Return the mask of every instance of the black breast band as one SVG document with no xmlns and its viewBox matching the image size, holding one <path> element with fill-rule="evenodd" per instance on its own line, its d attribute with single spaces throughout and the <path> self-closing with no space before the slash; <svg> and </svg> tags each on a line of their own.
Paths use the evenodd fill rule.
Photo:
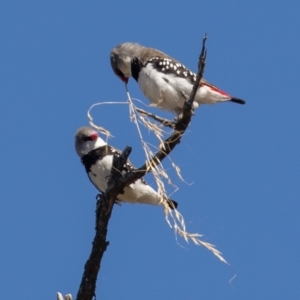
<svg viewBox="0 0 300 300">
<path fill-rule="evenodd" d="M 141 60 L 140 60 L 136 57 L 134 57 L 131 62 L 131 70 L 132 76 L 138 83 L 138 79 L 140 71 L 143 67 L 143 64 Z"/>
<path fill-rule="evenodd" d="M 95 164 L 97 161 L 102 159 L 107 155 L 111 155 L 115 153 L 115 149 L 108 145 L 106 145 L 101 147 L 100 147 L 93 150 L 88 153 L 81 158 L 81 161 L 85 168 L 87 173 L 91 171 L 90 170 L 91 166 Z"/>
</svg>

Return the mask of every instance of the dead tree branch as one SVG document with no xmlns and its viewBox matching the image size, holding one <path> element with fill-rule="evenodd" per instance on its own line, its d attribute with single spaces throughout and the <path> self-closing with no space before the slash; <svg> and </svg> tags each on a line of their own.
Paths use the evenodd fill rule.
<svg viewBox="0 0 300 300">
<path fill-rule="evenodd" d="M 91 300 L 95 294 L 97 277 L 100 267 L 102 257 L 109 243 L 106 239 L 109 219 L 110 219 L 113 207 L 118 194 L 122 193 L 122 188 L 119 187 L 118 183 L 122 175 L 121 171 L 131 152 L 131 147 L 126 147 L 125 149 L 119 157 L 114 156 L 113 162 L 113 166 L 107 188 L 105 194 L 99 194 L 97 197 L 96 220 L 96 234 L 94 238 L 92 250 L 90 256 L 85 265 L 84 272 L 77 296 L 77 300 Z"/>
<path fill-rule="evenodd" d="M 203 40 L 202 50 L 199 58 L 197 78 L 190 96 L 184 105 L 182 114 L 178 118 L 175 123 L 146 112 L 149 116 L 165 125 L 174 129 L 173 133 L 160 145 L 157 153 L 141 167 L 123 176 L 121 172 L 123 167 L 129 156 L 131 151 L 130 147 L 126 148 L 119 157 L 114 157 L 113 166 L 106 192 L 97 197 L 96 222 L 96 232 L 90 256 L 85 265 L 84 272 L 76 300 L 91 300 L 95 295 L 97 275 L 100 269 L 102 257 L 109 243 L 106 238 L 107 236 L 108 224 L 117 195 L 121 193 L 125 187 L 142 177 L 147 173 L 151 171 L 151 167 L 156 167 L 175 147 L 180 141 L 185 131 L 189 125 L 193 114 L 193 104 L 195 97 L 198 88 L 204 72 L 206 53 L 205 43 L 207 38 L 206 34 Z M 141 109 L 139 113 L 145 113 Z"/>
<path fill-rule="evenodd" d="M 167 127 L 169 127 L 173 129 L 175 128 L 175 122 L 158 116 L 152 113 L 146 111 L 139 108 L 136 109 L 138 113 L 145 115 L 149 117 L 150 117 L 156 121 L 157 121 L 163 125 Z"/>
</svg>

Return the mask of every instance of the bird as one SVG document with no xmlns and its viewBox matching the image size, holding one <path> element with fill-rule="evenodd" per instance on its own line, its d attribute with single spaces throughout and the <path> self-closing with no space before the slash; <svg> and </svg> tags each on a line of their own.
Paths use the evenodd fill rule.
<svg viewBox="0 0 300 300">
<path fill-rule="evenodd" d="M 183 110 L 183 106 L 186 99 L 191 93 L 193 85 L 196 80 L 196 74 L 190 70 L 177 60 L 166 54 L 156 49 L 145 47 L 137 43 L 127 42 L 120 44 L 113 48 L 110 54 L 110 58 L 111 66 L 115 74 L 126 84 L 131 76 L 135 79 L 144 95 L 148 98 L 152 105 L 177 115 L 181 114 Z M 244 100 L 232 96 L 206 81 L 205 79 L 201 79 L 200 86 L 196 94 L 194 104 L 195 109 L 201 104 L 212 104 L 229 101 L 240 104 L 246 104 Z"/>
<path fill-rule="evenodd" d="M 75 138 L 75 149 L 77 154 L 81 159 L 82 164 L 84 165 L 88 176 L 93 185 L 102 193 L 106 192 L 108 179 L 111 172 L 114 155 L 120 156 L 121 151 L 107 144 L 98 134 L 93 128 L 84 126 L 86 127 L 81 127 L 76 131 Z M 136 203 L 154 205 L 164 205 L 166 202 L 171 209 L 177 208 L 178 203 L 166 197 L 161 197 L 157 191 L 147 184 L 143 177 L 128 186 L 124 188 L 124 193 L 117 196 L 117 203 L 121 202 L 125 202 L 133 204 Z M 135 169 L 131 162 L 128 160 L 124 166 L 122 173 L 124 174 Z"/>
</svg>

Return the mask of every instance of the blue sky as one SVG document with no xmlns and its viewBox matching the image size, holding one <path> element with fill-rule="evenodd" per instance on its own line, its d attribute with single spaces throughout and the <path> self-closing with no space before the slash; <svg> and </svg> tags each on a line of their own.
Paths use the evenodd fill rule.
<svg viewBox="0 0 300 300">
<path fill-rule="evenodd" d="M 1 142 L 0 264 L 1 298 L 6 299 L 54 299 L 57 291 L 76 295 L 94 234 L 95 189 L 90 183 L 74 151 L 74 134 L 78 127 L 87 125 L 86 110 L 97 101 L 124 101 L 126 97 L 124 86 L 110 70 L 109 51 L 120 42 L 133 41 L 167 52 L 195 71 L 203 33 L 208 32 L 208 54 L 205 78 L 230 93 L 247 101 L 246 107 L 229 103 L 199 108 L 185 137 L 172 154 L 172 158 L 180 167 L 184 177 L 191 185 L 184 184 L 171 172 L 171 176 L 180 189 L 171 196 L 179 202 L 179 209 L 185 218 L 189 231 L 203 233 L 205 240 L 216 245 L 230 263 L 230 267 L 220 262 L 206 249 L 180 241 L 185 248 L 178 246 L 173 233 L 166 224 L 160 207 L 127 204 L 114 207 L 108 234 L 110 245 L 104 257 L 97 285 L 97 296 L 103 299 L 299 299 L 300 294 L 299 185 L 300 142 L 299 137 L 300 92 L 299 81 L 299 15 L 300 3 L 296 1 L 180 1 L 3 1 L 0 5 L 0 102 Z M 130 159 L 138 166 L 142 165 L 144 158 L 134 127 L 129 121 L 126 105 L 96 107 L 93 114 L 97 123 L 109 129 L 115 137 L 110 142 L 122 150 L 128 144 L 134 148 Z M 132 79 L 129 88 L 132 96 L 147 102 Z M 235 273 L 237 278 L 229 282 Z M 149 175 L 148 182 L 154 183 Z"/>
</svg>

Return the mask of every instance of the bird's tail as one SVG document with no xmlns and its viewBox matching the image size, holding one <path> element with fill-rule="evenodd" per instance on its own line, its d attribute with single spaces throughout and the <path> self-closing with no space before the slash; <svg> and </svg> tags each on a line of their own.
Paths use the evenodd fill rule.
<svg viewBox="0 0 300 300">
<path fill-rule="evenodd" d="M 199 100 L 199 104 L 205 104 L 203 103 L 209 104 L 213 104 L 218 102 L 229 101 L 240 104 L 244 104 L 247 102 L 242 99 L 233 97 L 229 94 L 228 93 L 223 91 L 217 87 L 209 83 L 203 79 L 201 80 L 200 87 L 205 91 L 206 95 L 203 100 L 203 96 L 198 98 Z"/>
<path fill-rule="evenodd" d="M 240 104 L 246 104 L 246 101 L 242 99 L 233 97 L 229 100 L 232 102 Z"/>
</svg>

